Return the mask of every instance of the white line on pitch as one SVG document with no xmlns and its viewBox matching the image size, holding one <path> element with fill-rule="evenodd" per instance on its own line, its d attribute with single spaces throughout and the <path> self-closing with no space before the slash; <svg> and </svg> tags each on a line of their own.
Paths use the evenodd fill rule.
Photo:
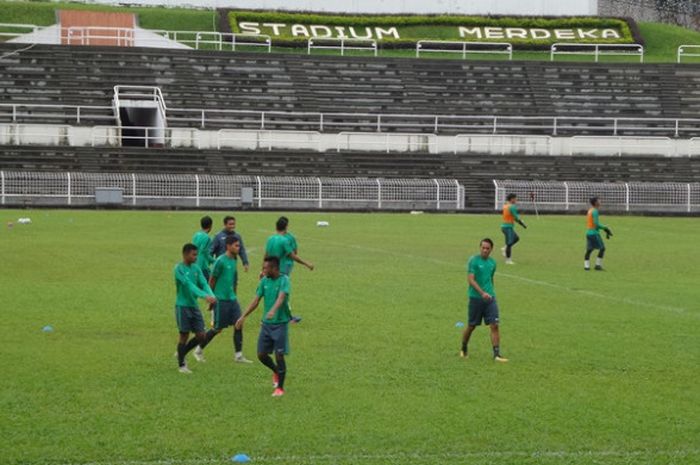
<svg viewBox="0 0 700 465">
<path fill-rule="evenodd" d="M 589 290 L 576 289 L 566 286 L 554 283 L 524 277 L 512 274 L 497 271 L 497 275 L 512 279 L 519 280 L 530 284 L 548 287 L 568 292 L 576 293 L 606 300 L 653 309 L 669 311 L 677 313 L 685 313 L 687 309 L 680 307 L 670 306 L 655 304 L 623 297 L 616 297 Z M 450 266 L 457 266 L 453 263 L 438 259 L 393 251 L 385 249 L 364 246 L 353 244 L 347 244 L 316 238 L 306 237 L 305 240 L 309 240 L 321 242 L 340 247 L 354 248 L 354 249 L 386 254 L 429 262 L 441 265 Z"/>
</svg>

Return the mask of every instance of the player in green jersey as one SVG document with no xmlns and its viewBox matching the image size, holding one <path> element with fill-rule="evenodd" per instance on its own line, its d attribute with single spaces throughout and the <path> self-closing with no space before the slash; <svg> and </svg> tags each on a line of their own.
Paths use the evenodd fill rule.
<svg viewBox="0 0 700 465">
<path fill-rule="evenodd" d="M 600 223 L 599 216 L 600 201 L 597 196 L 590 199 L 591 208 L 587 211 L 587 225 L 586 240 L 587 244 L 584 262 L 584 271 L 590 271 L 590 255 L 596 248 L 599 252 L 596 258 L 595 270 L 599 271 L 603 270 L 602 264 L 606 249 L 599 231 L 602 230 L 606 233 L 606 238 L 610 239 L 613 235 L 612 231 L 606 226 Z"/>
<path fill-rule="evenodd" d="M 230 236 L 225 239 L 226 252 L 215 261 L 209 283 L 218 302 L 214 307 L 214 321 L 213 328 L 208 331 L 204 342 L 200 347 L 203 349 L 224 329 L 235 324 L 242 314 L 236 293 L 237 260 L 240 249 L 240 240 L 236 237 Z M 240 363 L 253 363 L 245 358 L 242 352 L 243 336 L 243 331 L 234 328 L 233 341 L 235 354 L 234 361 Z"/>
<path fill-rule="evenodd" d="M 208 281 L 210 274 L 210 267 L 214 260 L 211 255 L 210 251 L 212 240 L 209 234 L 211 231 L 213 222 L 211 217 L 206 216 L 200 219 L 201 230 L 196 232 L 193 236 L 192 243 L 197 246 L 198 252 L 197 264 L 204 274 L 205 277 Z"/>
<path fill-rule="evenodd" d="M 304 260 L 297 255 L 295 250 L 296 244 L 296 240 L 291 241 L 286 231 L 289 220 L 285 217 L 280 217 L 276 223 L 276 233 L 268 238 L 265 247 L 265 257 L 271 256 L 277 258 L 280 265 L 280 272 L 287 276 L 291 273 L 294 261 L 305 266 L 310 270 L 314 270 L 314 265 Z"/>
<path fill-rule="evenodd" d="M 288 351 L 288 324 L 291 318 L 291 314 L 288 304 L 291 288 L 288 276 L 281 274 L 279 268 L 279 260 L 275 257 L 267 256 L 263 265 L 264 276 L 260 281 L 256 291 L 256 295 L 241 318 L 236 323 L 236 328 L 242 330 L 245 320 L 258 306 L 262 298 L 264 302 L 264 311 L 261 329 L 258 340 L 258 359 L 273 372 L 273 396 L 278 397 L 284 395 L 284 386 L 286 375 L 286 366 L 285 355 Z M 270 357 L 269 353 L 274 353 L 275 361 Z"/>
<path fill-rule="evenodd" d="M 185 362 L 185 355 L 196 346 L 205 340 L 204 321 L 197 303 L 198 298 L 204 299 L 211 304 L 217 303 L 213 292 L 206 281 L 200 268 L 196 265 L 197 255 L 197 246 L 188 242 L 182 249 L 183 260 L 174 268 L 174 275 L 176 287 L 176 298 L 175 313 L 179 334 L 179 339 L 177 347 L 177 354 L 179 371 L 187 374 L 191 373 Z M 188 341 L 189 333 L 195 333 L 194 337 Z"/>
<path fill-rule="evenodd" d="M 467 268 L 469 286 L 468 291 L 469 302 L 468 309 L 468 324 L 463 333 L 461 350 L 460 355 L 464 358 L 468 358 L 468 343 L 472 333 L 477 326 L 481 325 L 482 320 L 490 326 L 494 360 L 498 362 L 508 362 L 507 358 L 503 357 L 500 352 L 499 311 L 495 295 L 493 278 L 496 270 L 496 261 L 490 255 L 493 248 L 492 239 L 486 238 L 480 242 L 480 253 L 472 256 L 468 261 Z"/>
</svg>

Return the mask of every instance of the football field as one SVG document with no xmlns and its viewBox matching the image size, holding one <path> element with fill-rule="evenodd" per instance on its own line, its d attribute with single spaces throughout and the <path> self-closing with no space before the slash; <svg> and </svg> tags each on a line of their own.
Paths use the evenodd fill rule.
<svg viewBox="0 0 700 465">
<path fill-rule="evenodd" d="M 304 320 L 290 329 L 291 344 L 285 397 L 271 398 L 270 372 L 254 359 L 260 308 L 246 322 L 243 351 L 255 364 L 233 364 L 230 328 L 206 348 L 207 363 L 198 363 L 188 355 L 192 376 L 177 372 L 173 267 L 181 258 L 182 244 L 190 241 L 204 212 L 0 210 L 2 377 L 0 404 L 1 463 L 14 464 L 186 465 L 230 463 L 231 456 L 243 452 L 260 464 L 378 465 L 393 464 L 700 464 L 700 218 L 656 218 L 608 216 L 603 205 L 601 220 L 616 233 L 608 243 L 604 272 L 583 272 L 585 216 L 524 216 L 528 230 L 517 228 L 522 240 L 514 249 L 515 265 L 506 267 L 498 249 L 503 245 L 499 215 L 288 213 L 290 228 L 299 241 L 299 255 L 317 265 L 313 273 L 298 265 L 292 276 L 292 310 Z M 466 322 L 466 262 L 484 236 L 494 238 L 497 267 L 495 286 L 501 312 L 501 348 L 510 363 L 494 364 L 486 327 L 477 328 L 470 344 L 470 359 L 459 358 L 461 322 Z M 277 212 L 235 214 L 252 264 L 250 272 L 240 274 L 239 298 L 244 309 L 254 295 L 265 239 L 273 233 Z M 214 233 L 220 229 L 224 212 L 214 212 Z M 31 225 L 16 224 L 18 217 L 31 217 Z M 321 219 L 331 226 L 315 226 Z"/>
</svg>

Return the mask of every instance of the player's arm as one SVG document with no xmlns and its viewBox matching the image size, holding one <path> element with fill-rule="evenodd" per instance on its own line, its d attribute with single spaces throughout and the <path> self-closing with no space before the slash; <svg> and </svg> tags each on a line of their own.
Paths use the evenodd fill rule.
<svg viewBox="0 0 700 465">
<path fill-rule="evenodd" d="M 244 271 L 247 272 L 249 268 L 249 262 L 246 250 L 243 241 L 242 237 L 239 233 L 238 236 L 240 247 L 239 254 L 241 258 L 242 264 L 243 262 Z"/>
<path fill-rule="evenodd" d="M 525 229 L 527 229 L 527 227 L 523 221 L 521 219 L 518 211 L 516 206 L 511 204 L 510 209 L 511 213 L 513 216 L 515 221 L 521 226 Z"/>
<path fill-rule="evenodd" d="M 200 272 L 198 279 L 198 285 L 206 294 L 207 295 L 213 297 L 214 293 L 212 289 L 209 285 L 204 276 L 203 273 Z M 209 303 L 212 303 L 216 301 L 214 297 L 214 301 Z"/>
<path fill-rule="evenodd" d="M 258 307 L 261 297 L 258 295 L 256 295 L 252 302 L 251 302 L 246 310 L 243 315 L 239 318 L 235 324 L 235 328 L 239 330 L 242 329 L 246 318 Z"/>
<path fill-rule="evenodd" d="M 314 269 L 314 265 L 310 262 L 308 262 L 304 260 L 300 257 L 293 251 L 289 253 L 289 257 L 293 259 L 295 262 L 299 263 L 304 266 L 306 266 L 309 270 L 313 270 Z"/>
<path fill-rule="evenodd" d="M 478 284 L 476 281 L 474 273 L 469 273 L 468 275 L 468 279 L 469 285 L 477 291 L 481 296 L 484 300 L 489 300 L 492 298 L 490 294 L 486 293 Z"/>
<path fill-rule="evenodd" d="M 270 320 L 274 318 L 277 312 L 284 302 L 285 298 L 287 294 L 283 291 L 280 291 L 276 300 L 272 307 L 268 312 L 266 315 L 266 319 Z"/>
<path fill-rule="evenodd" d="M 205 292 L 207 290 L 202 288 L 192 281 L 183 271 L 177 270 L 175 274 L 176 280 L 189 289 L 193 294 L 199 298 L 203 298 L 210 303 L 215 303 L 216 301 L 212 291 L 208 288 L 208 284 L 206 287 L 209 291 L 209 293 Z M 200 280 L 206 284 L 206 282 L 202 276 Z"/>
<path fill-rule="evenodd" d="M 605 225 L 600 222 L 599 218 L 599 214 L 597 210 L 593 212 L 593 216 L 594 222 L 596 229 L 597 230 L 603 230 L 606 234 L 606 236 L 608 239 L 613 236 L 613 234 L 611 230 Z"/>
</svg>

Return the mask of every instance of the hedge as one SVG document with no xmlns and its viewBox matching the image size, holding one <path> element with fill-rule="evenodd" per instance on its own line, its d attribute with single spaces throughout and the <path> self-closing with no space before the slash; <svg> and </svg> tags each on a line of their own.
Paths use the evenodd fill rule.
<svg viewBox="0 0 700 465">
<path fill-rule="evenodd" d="M 278 12 L 224 9 L 220 15 L 222 32 L 240 32 L 237 22 L 250 21 L 262 23 L 278 23 L 312 25 L 369 27 L 374 26 L 384 27 L 389 26 L 415 26 L 454 27 L 458 26 L 471 27 L 479 26 L 490 27 L 510 27 L 556 29 L 593 28 L 605 29 L 610 28 L 619 30 L 621 39 L 597 39 L 596 43 L 642 43 L 635 22 L 627 18 L 567 17 L 540 17 L 492 16 L 488 17 L 444 15 L 365 15 L 361 16 L 338 14 L 324 15 L 306 12 Z M 548 48 L 556 39 L 531 39 L 511 38 L 507 40 L 520 49 L 535 49 Z M 381 39 L 380 44 L 386 48 L 405 48 L 414 47 L 417 40 L 429 40 L 435 37 L 421 37 L 394 39 Z M 295 37 L 288 33 L 272 39 L 275 46 L 302 47 L 306 45 L 307 37 Z M 490 39 L 480 39 L 486 42 Z"/>
</svg>

